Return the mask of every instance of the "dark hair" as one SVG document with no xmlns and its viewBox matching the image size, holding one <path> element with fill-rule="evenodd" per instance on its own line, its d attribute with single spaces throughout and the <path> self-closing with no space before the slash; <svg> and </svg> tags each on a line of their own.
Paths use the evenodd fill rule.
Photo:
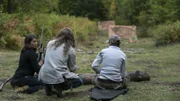
<svg viewBox="0 0 180 101">
<path fill-rule="evenodd" d="M 31 46 L 31 42 L 34 38 L 38 39 L 37 38 L 34 34 L 30 34 L 26 35 L 26 36 L 24 40 L 24 45 L 22 50 L 21 53 L 25 51 L 26 50 L 32 50 L 36 51 L 36 49 L 33 49 Z"/>
<path fill-rule="evenodd" d="M 71 29 L 69 28 L 65 28 L 61 30 L 57 36 L 55 40 L 55 43 L 52 45 L 55 45 L 55 49 L 59 46 L 64 43 L 65 44 L 63 52 L 64 52 L 64 55 L 66 55 L 69 50 L 70 47 L 72 47 L 70 46 L 75 47 L 75 41 L 73 33 Z"/>
<path fill-rule="evenodd" d="M 120 41 L 116 41 L 116 43 L 110 43 L 111 46 L 115 46 L 120 47 Z"/>
<path fill-rule="evenodd" d="M 120 37 L 117 35 L 112 35 L 109 40 L 109 45 L 114 46 L 120 47 L 120 42 L 121 44 L 120 40 Z"/>
</svg>

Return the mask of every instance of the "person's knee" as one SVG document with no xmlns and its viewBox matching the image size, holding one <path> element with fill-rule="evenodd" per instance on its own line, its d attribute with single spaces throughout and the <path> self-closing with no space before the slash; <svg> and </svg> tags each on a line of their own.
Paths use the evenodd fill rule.
<svg viewBox="0 0 180 101">
<path fill-rule="evenodd" d="M 71 84 L 72 88 L 75 88 L 80 86 L 83 85 L 83 80 L 81 78 L 77 78 L 79 79 L 76 79 L 72 81 L 71 80 Z"/>
<path fill-rule="evenodd" d="M 83 85 L 83 81 L 80 77 L 79 79 L 80 85 Z"/>
</svg>

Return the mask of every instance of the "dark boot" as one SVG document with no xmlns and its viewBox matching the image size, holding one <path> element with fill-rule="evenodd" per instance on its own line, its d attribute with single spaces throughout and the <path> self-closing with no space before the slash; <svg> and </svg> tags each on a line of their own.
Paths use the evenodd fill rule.
<svg viewBox="0 0 180 101">
<path fill-rule="evenodd" d="M 59 97 L 62 98 L 65 96 L 62 94 L 62 90 L 59 89 L 57 92 L 57 94 L 56 94 L 59 99 Z"/>
<path fill-rule="evenodd" d="M 61 88 L 61 84 L 57 84 L 59 85 L 54 85 L 54 87 L 57 97 L 61 97 L 61 98 L 65 96 L 62 94 L 63 89 Z"/>
<path fill-rule="evenodd" d="M 45 87 L 45 91 L 47 96 L 51 96 L 52 94 L 52 85 L 50 84 L 46 84 Z"/>
</svg>

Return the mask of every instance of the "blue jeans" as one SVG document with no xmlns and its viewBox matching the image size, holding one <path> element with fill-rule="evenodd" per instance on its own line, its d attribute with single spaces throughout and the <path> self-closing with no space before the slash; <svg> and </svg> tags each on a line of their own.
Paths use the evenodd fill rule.
<svg viewBox="0 0 180 101">
<path fill-rule="evenodd" d="M 76 78 L 78 79 L 68 79 L 70 80 L 66 79 L 71 83 L 71 87 L 74 88 L 78 87 L 82 85 L 83 85 L 83 80 L 80 78 Z M 69 87 L 69 89 L 70 89 L 70 88 Z"/>
<path fill-rule="evenodd" d="M 24 90 L 22 93 L 32 94 L 33 93 L 38 91 L 40 87 L 40 86 L 44 86 L 44 84 L 43 83 L 38 81 L 38 77 L 36 76 L 26 76 L 18 79 L 14 79 L 14 77 L 11 82 L 12 87 L 18 86 L 16 87 L 28 86 L 28 89 Z"/>
<path fill-rule="evenodd" d="M 54 84 L 54 88 L 61 88 L 63 90 L 67 90 L 72 88 L 76 88 L 84 84 L 83 83 L 83 82 L 81 78 L 78 78 L 74 79 L 69 79 L 65 80 L 65 82 L 58 84 Z"/>
</svg>

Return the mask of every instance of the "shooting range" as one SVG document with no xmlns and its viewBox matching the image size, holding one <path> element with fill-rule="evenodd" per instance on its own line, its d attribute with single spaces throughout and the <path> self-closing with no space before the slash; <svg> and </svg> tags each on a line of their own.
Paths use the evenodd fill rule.
<svg viewBox="0 0 180 101">
<path fill-rule="evenodd" d="M 180 50 L 180 0 L 0 0 L 0 101 L 180 101 Z M 49 65 L 47 72 L 43 72 L 40 78 L 39 74 L 43 67 L 48 67 L 47 64 L 58 62 L 57 64 Z M 63 44 L 62 51 L 57 51 L 58 46 Z M 106 70 L 112 72 L 105 76 L 99 75 L 107 72 Z M 78 82 L 73 81 L 76 77 L 80 78 Z M 52 54 L 48 49 L 53 46 Z M 112 54 L 105 57 L 106 52 Z M 25 84 L 26 83 L 36 83 L 35 85 Z M 111 51 L 107 52 L 108 48 L 113 48 Z M 120 55 L 122 56 L 120 60 L 116 60 Z M 67 76 L 71 70 L 72 76 Z M 51 66 L 56 68 L 50 70 Z M 25 40 L 28 35 L 31 36 Z M 57 85 L 55 84 L 59 84 L 59 90 Z M 43 77 L 47 79 L 42 80 Z M 112 75 L 113 73 L 118 75 Z M 62 65 L 56 66 L 58 64 Z M 101 67 L 106 67 L 105 69 Z"/>
</svg>

